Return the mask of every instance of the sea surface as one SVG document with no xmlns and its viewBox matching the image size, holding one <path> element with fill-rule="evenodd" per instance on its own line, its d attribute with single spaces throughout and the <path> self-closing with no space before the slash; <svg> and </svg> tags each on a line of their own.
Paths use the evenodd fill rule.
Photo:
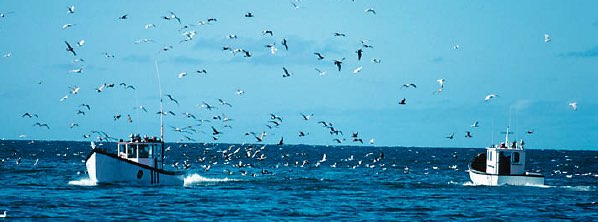
<svg viewBox="0 0 598 222">
<path fill-rule="evenodd" d="M 484 149 L 454 148 L 432 148 L 282 145 L 180 144 L 169 144 L 167 168 L 174 170 L 174 164 L 186 173 L 185 186 L 138 186 L 127 184 L 95 184 L 87 178 L 84 160 L 90 151 L 89 142 L 43 141 L 0 141 L 0 215 L 6 210 L 6 219 L 37 220 L 91 220 L 234 221 L 442 221 L 517 221 L 521 220 L 544 221 L 572 220 L 577 221 L 598 221 L 598 151 L 541 150 L 527 149 L 528 170 L 546 175 L 545 186 L 505 186 L 493 187 L 472 185 L 467 174 L 467 165 L 472 158 Z M 241 148 L 226 161 L 222 153 L 230 154 Z M 114 143 L 103 143 L 104 148 L 114 147 Z M 184 160 L 191 164 L 184 170 Z"/>
</svg>

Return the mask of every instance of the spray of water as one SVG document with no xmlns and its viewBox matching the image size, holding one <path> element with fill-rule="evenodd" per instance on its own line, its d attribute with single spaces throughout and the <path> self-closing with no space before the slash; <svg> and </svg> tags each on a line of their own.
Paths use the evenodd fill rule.
<svg viewBox="0 0 598 222">
<path fill-rule="evenodd" d="M 97 185 L 96 181 L 92 180 L 88 178 L 83 178 L 83 179 L 71 181 L 68 182 L 69 185 L 78 186 L 95 186 Z"/>
<path fill-rule="evenodd" d="M 198 174 L 193 174 L 184 178 L 184 186 L 189 186 L 194 184 L 203 183 L 213 183 L 222 182 L 239 181 L 235 179 L 223 178 L 209 178 L 203 177 Z"/>
</svg>

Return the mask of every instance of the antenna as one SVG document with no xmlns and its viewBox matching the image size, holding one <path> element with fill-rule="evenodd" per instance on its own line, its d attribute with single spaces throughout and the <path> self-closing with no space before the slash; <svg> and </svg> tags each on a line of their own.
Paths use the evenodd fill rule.
<svg viewBox="0 0 598 222">
<path fill-rule="evenodd" d="M 163 117 L 163 98 L 161 85 L 159 69 L 157 60 L 155 60 L 155 65 L 158 82 L 159 88 L 160 107 L 160 138 L 163 143 L 164 141 L 164 136 Z"/>
</svg>

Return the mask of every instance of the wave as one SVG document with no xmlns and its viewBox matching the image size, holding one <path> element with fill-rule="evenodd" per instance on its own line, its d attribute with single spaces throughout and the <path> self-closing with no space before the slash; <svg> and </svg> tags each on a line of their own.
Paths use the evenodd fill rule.
<svg viewBox="0 0 598 222">
<path fill-rule="evenodd" d="M 199 183 L 209 183 L 222 182 L 239 181 L 235 179 L 223 178 L 208 178 L 201 176 L 198 174 L 191 174 L 193 175 L 186 176 L 184 179 L 184 186 L 187 186 Z"/>
<path fill-rule="evenodd" d="M 95 180 L 92 180 L 88 178 L 84 178 L 82 179 L 73 181 L 69 181 L 68 184 L 68 185 L 81 186 L 96 186 L 97 184 Z"/>
</svg>

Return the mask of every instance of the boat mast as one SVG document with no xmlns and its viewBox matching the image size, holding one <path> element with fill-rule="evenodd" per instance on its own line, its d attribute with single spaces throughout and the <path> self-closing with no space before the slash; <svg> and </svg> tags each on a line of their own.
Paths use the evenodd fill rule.
<svg viewBox="0 0 598 222">
<path fill-rule="evenodd" d="M 164 136 L 163 117 L 163 98 L 161 85 L 160 76 L 157 60 L 155 60 L 155 65 L 158 82 L 159 88 L 160 107 L 160 139 L 163 143 L 164 141 Z"/>
</svg>

